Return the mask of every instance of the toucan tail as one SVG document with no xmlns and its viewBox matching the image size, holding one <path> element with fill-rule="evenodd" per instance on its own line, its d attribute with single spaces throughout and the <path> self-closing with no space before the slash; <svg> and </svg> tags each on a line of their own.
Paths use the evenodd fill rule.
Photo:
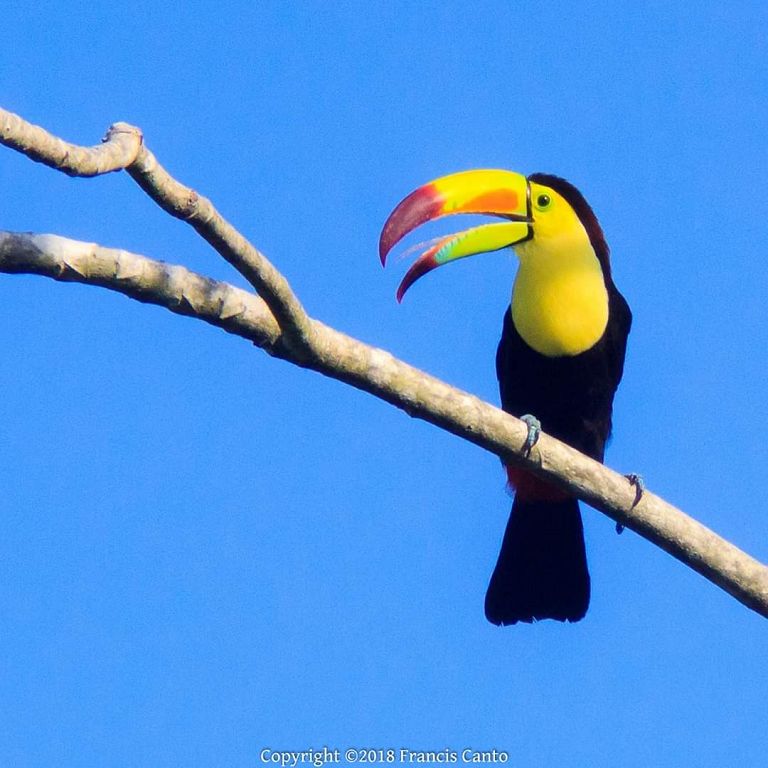
<svg viewBox="0 0 768 768">
<path fill-rule="evenodd" d="M 577 500 L 573 498 L 532 501 L 521 499 L 519 492 L 515 497 L 496 566 L 490 581 L 485 601 L 485 613 L 488 620 L 498 626 L 548 618 L 574 622 L 583 618 L 588 607 L 590 595 L 590 579 L 587 566 L 582 522 Z"/>
</svg>

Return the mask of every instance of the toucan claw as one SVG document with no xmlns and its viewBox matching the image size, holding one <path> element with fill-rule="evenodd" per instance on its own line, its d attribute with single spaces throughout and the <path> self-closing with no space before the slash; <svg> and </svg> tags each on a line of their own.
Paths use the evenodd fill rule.
<svg viewBox="0 0 768 768">
<path fill-rule="evenodd" d="M 634 508 L 640 501 L 645 491 L 645 484 L 641 475 L 634 473 L 625 475 L 631 486 L 635 487 L 635 498 L 633 501 L 631 508 Z M 620 534 L 624 531 L 625 527 L 623 524 L 616 522 L 616 533 Z"/>
<path fill-rule="evenodd" d="M 519 418 L 528 426 L 528 432 L 523 447 L 523 451 L 526 457 L 529 456 L 532 449 L 538 441 L 541 431 L 541 423 L 536 417 L 530 414 L 524 414 Z"/>
<path fill-rule="evenodd" d="M 645 483 L 641 475 L 635 473 L 631 473 L 626 476 L 631 486 L 635 486 L 635 498 L 632 505 L 633 508 L 639 503 L 645 491 Z"/>
</svg>

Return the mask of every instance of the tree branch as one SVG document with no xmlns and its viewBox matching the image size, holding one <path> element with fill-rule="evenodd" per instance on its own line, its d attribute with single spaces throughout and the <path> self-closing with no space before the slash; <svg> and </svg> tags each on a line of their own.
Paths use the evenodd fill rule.
<svg viewBox="0 0 768 768">
<path fill-rule="evenodd" d="M 163 306 L 174 312 L 200 319 L 253 342 L 269 353 L 353 385 L 421 418 L 527 469 L 574 494 L 618 522 L 644 536 L 715 583 L 754 610 L 768 617 L 768 568 L 660 498 L 646 491 L 638 504 L 626 478 L 543 433 L 529 457 L 522 450 L 528 428 L 516 418 L 397 359 L 385 351 L 367 345 L 313 320 L 316 353 L 308 361 L 284 345 L 281 330 L 264 301 L 248 292 L 192 272 L 183 267 L 145 258 L 131 253 L 49 235 L 18 234 L 0 231 L 0 272 L 38 274 L 61 280 L 102 286 L 138 300 Z"/>
<path fill-rule="evenodd" d="M 169 176 L 145 147 L 134 148 L 139 130 L 117 123 L 106 137 L 107 150 L 72 146 L 0 109 L 0 142 L 71 175 L 90 175 L 118 168 L 135 148 L 136 155 L 123 166 L 166 211 L 193 224 L 199 233 L 251 280 L 263 298 L 187 270 L 123 251 L 53 236 L 0 232 L 0 272 L 40 274 L 58 280 L 98 285 L 209 323 L 248 339 L 271 354 L 359 388 L 522 467 L 581 498 L 616 521 L 647 538 L 762 615 L 768 617 L 768 568 L 647 490 L 638 504 L 626 478 L 544 433 L 529 456 L 523 450 L 528 427 L 514 417 L 399 360 L 387 352 L 369 346 L 308 317 L 281 274 L 201 197 Z"/>
<path fill-rule="evenodd" d="M 141 144 L 141 132 L 125 123 L 116 123 L 109 130 L 101 145 L 83 147 L 68 143 L 49 133 L 45 129 L 27 122 L 17 115 L 0 109 L 0 142 L 22 153 L 36 161 L 74 177 L 91 177 L 123 169 L 134 160 Z"/>
<path fill-rule="evenodd" d="M 283 345 L 292 347 L 296 356 L 311 356 L 313 324 L 284 277 L 261 252 L 221 216 L 209 200 L 172 178 L 146 147 L 142 147 L 133 163 L 126 168 L 128 172 L 144 191 L 168 213 L 188 223 L 224 258 L 242 274 L 263 298 L 283 331 Z"/>
<path fill-rule="evenodd" d="M 141 302 L 162 306 L 175 313 L 196 318 L 248 339 L 274 356 L 281 356 L 281 332 L 266 303 L 258 297 L 237 287 L 202 276 L 188 270 L 184 267 L 150 259 L 119 249 L 104 248 L 92 243 L 81 242 L 53 235 L 0 232 L 0 272 L 35 274 L 66 282 L 76 282 L 108 288 Z"/>
<path fill-rule="evenodd" d="M 23 153 L 32 159 L 73 176 L 94 176 L 124 168 L 146 193 L 168 213 L 190 224 L 224 258 L 242 274 L 264 299 L 284 332 L 284 344 L 294 347 L 296 354 L 311 355 L 312 323 L 288 283 L 263 254 L 222 217 L 208 199 L 173 179 L 144 145 L 141 129 L 119 121 L 110 127 L 100 146 L 84 147 L 67 143 L 16 115 L 0 108 L 0 143 Z"/>
</svg>

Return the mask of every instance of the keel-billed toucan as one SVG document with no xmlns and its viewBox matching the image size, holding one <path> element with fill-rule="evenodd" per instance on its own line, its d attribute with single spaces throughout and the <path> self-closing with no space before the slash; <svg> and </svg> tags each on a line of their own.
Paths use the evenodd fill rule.
<svg viewBox="0 0 768 768">
<path fill-rule="evenodd" d="M 528 177 L 504 170 L 473 170 L 442 177 L 414 191 L 397 206 L 385 224 L 379 244 L 382 264 L 395 244 L 422 223 L 449 214 L 467 213 L 492 215 L 504 219 L 439 239 L 410 268 L 397 291 L 398 301 L 414 281 L 435 267 L 471 255 L 512 247 L 520 262 L 506 314 L 495 363 L 503 409 L 529 422 L 529 443 L 533 443 L 537 426 L 600 462 L 611 430 L 613 397 L 623 373 L 626 343 L 631 323 L 631 311 L 612 280 L 608 245 L 590 205 L 574 186 L 559 177 L 538 173 Z M 516 491 L 511 513 L 485 600 L 486 618 L 496 625 L 547 619 L 578 621 L 586 614 L 591 590 L 578 500 L 513 466 L 507 466 L 508 481 Z"/>
</svg>

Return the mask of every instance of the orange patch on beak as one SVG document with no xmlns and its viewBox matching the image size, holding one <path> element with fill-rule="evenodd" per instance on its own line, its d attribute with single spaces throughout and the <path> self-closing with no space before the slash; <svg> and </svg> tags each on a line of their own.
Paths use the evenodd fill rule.
<svg viewBox="0 0 768 768">
<path fill-rule="evenodd" d="M 498 189 L 485 192 L 469 200 L 457 210 L 473 212 L 478 211 L 500 214 L 507 213 L 514 213 L 519 210 L 520 202 L 518 195 L 515 191 L 506 189 Z"/>
</svg>

